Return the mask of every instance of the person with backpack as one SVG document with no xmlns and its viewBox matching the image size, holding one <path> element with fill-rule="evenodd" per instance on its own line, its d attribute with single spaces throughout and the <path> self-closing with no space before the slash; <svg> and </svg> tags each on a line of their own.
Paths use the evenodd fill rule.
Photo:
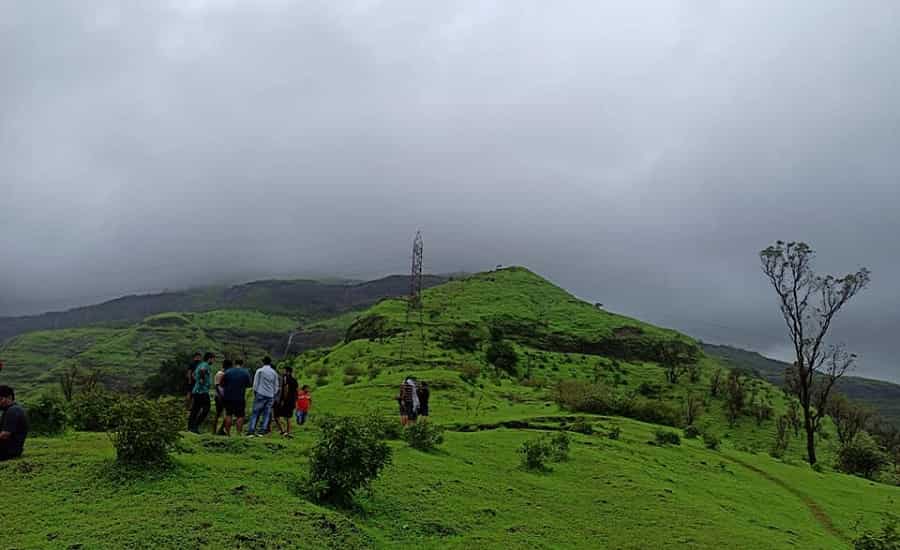
<svg viewBox="0 0 900 550">
<path fill-rule="evenodd" d="M 294 413 L 298 387 L 298 381 L 292 376 L 292 367 L 284 367 L 280 382 L 280 388 L 274 408 L 274 415 L 275 421 L 282 435 L 289 438 L 291 437 L 291 424 L 290 420 Z"/>
<path fill-rule="evenodd" d="M 308 385 L 303 385 L 297 396 L 296 405 L 296 420 L 298 425 L 300 426 L 304 425 L 311 405 L 311 397 Z"/>
<path fill-rule="evenodd" d="M 254 399 L 253 409 L 247 435 L 262 437 L 269 423 L 275 398 L 278 394 L 280 387 L 279 376 L 271 364 L 271 358 L 267 356 L 263 361 L 263 366 L 255 372 L 253 383 Z"/>
<path fill-rule="evenodd" d="M 400 404 L 401 423 L 404 427 L 415 422 L 417 417 L 419 406 L 419 400 L 415 380 L 411 377 L 407 377 L 401 385 L 398 400 Z"/>
<path fill-rule="evenodd" d="M 226 372 L 234 365 L 231 359 L 225 359 L 220 370 L 215 374 L 213 387 L 214 395 L 215 414 L 211 429 L 213 435 L 219 434 L 223 433 L 223 426 L 219 426 L 219 421 L 223 414 L 224 410 L 224 387 L 223 382 Z"/>
<path fill-rule="evenodd" d="M 190 412 L 192 405 L 192 395 L 195 382 L 194 377 L 194 373 L 197 367 L 201 362 L 201 353 L 198 352 L 193 355 L 191 362 L 187 365 L 185 373 L 185 380 L 184 391 L 186 395 L 185 404 L 186 409 Z"/>
<path fill-rule="evenodd" d="M 29 428 L 26 412 L 15 400 L 15 393 L 12 387 L 5 385 L 0 385 L 0 410 L 2 414 L 0 418 L 0 462 L 20 457 L 22 455 Z"/>
<path fill-rule="evenodd" d="M 210 411 L 210 398 L 209 393 L 212 382 L 212 376 L 211 369 L 216 357 L 214 353 L 207 352 L 204 356 L 204 359 L 197 366 L 194 372 L 194 379 L 195 381 L 191 397 L 192 401 L 191 410 L 188 423 L 188 430 L 199 435 L 199 427 L 205 420 Z"/>
</svg>

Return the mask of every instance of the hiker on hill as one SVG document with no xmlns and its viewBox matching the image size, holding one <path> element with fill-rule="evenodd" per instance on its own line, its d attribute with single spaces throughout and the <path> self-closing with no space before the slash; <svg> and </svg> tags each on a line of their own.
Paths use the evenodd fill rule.
<svg viewBox="0 0 900 550">
<path fill-rule="evenodd" d="M 198 352 L 193 355 L 191 362 L 187 365 L 185 373 L 185 383 L 184 390 L 186 394 L 185 405 L 186 409 L 190 411 L 192 404 L 192 395 L 195 382 L 194 377 L 194 373 L 197 367 L 201 362 L 201 354 Z"/>
<path fill-rule="evenodd" d="M 216 358 L 215 354 L 208 352 L 204 356 L 203 360 L 197 366 L 194 372 L 194 377 L 195 383 L 193 388 L 191 397 L 192 401 L 191 410 L 188 423 L 188 430 L 199 435 L 199 427 L 205 420 L 210 410 L 210 398 L 209 393 L 212 382 L 212 375 L 211 370 Z"/>
<path fill-rule="evenodd" d="M 233 362 L 229 359 L 225 359 L 220 370 L 216 372 L 214 379 L 214 387 L 213 385 L 214 396 L 215 414 L 211 429 L 213 434 L 222 433 L 219 421 L 224 411 L 224 390 L 223 381 L 225 373 L 233 366 Z"/>
<path fill-rule="evenodd" d="M 27 416 L 23 408 L 16 403 L 14 390 L 10 386 L 0 385 L 0 410 L 3 414 L 0 418 L 0 461 L 10 460 L 22 455 L 26 438 L 29 430 Z"/>
<path fill-rule="evenodd" d="M 278 374 L 272 366 L 270 357 L 265 357 L 261 368 L 256 371 L 253 382 L 254 401 L 252 414 L 247 434 L 249 436 L 262 436 L 270 420 L 274 399 L 278 395 L 280 383 Z"/>
<path fill-rule="evenodd" d="M 238 359 L 232 368 L 227 369 L 222 379 L 223 395 L 223 403 L 225 412 L 223 428 L 226 436 L 230 436 L 232 423 L 236 423 L 236 429 L 238 434 L 242 433 L 246 410 L 246 404 L 245 397 L 246 389 L 252 385 L 252 379 L 250 373 L 244 366 L 243 360 Z"/>
<path fill-rule="evenodd" d="M 289 438 L 291 437 L 291 424 L 290 420 L 294 413 L 298 387 L 298 381 L 292 376 L 292 367 L 285 367 L 281 376 L 279 393 L 274 408 L 274 418 L 282 435 Z"/>
<path fill-rule="evenodd" d="M 405 426 L 415 422 L 417 417 L 419 406 L 419 399 L 417 393 L 416 384 L 413 377 L 407 377 L 401 385 L 398 400 L 400 403 L 401 425 Z"/>
<path fill-rule="evenodd" d="M 429 407 L 430 391 L 427 382 L 423 381 L 418 384 L 417 393 L 419 403 L 418 416 L 422 418 L 423 422 L 426 421 L 429 415 Z"/>
<path fill-rule="evenodd" d="M 297 396 L 296 403 L 296 418 L 297 424 L 301 426 L 305 423 L 311 404 L 311 397 L 308 385 L 303 385 Z"/>
</svg>

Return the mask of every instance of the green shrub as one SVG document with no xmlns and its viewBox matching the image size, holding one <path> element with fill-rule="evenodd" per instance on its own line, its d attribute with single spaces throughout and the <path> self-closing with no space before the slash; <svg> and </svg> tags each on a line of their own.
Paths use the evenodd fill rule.
<svg viewBox="0 0 900 550">
<path fill-rule="evenodd" d="M 559 432 L 553 436 L 543 435 L 524 442 L 519 450 L 521 457 L 521 464 L 524 469 L 536 471 L 544 471 L 548 470 L 546 462 L 550 461 L 555 462 L 560 462 L 568 459 L 570 440 L 568 436 L 565 432 Z"/>
<path fill-rule="evenodd" d="M 718 450 L 720 446 L 720 439 L 715 435 L 711 433 L 707 432 L 702 435 L 704 445 L 707 449 L 714 450 Z"/>
<path fill-rule="evenodd" d="M 608 387 L 602 384 L 592 383 L 575 379 L 570 379 L 559 382 L 554 390 L 553 399 L 563 408 L 571 411 L 595 414 L 615 414 L 619 412 L 619 407 L 614 396 Z"/>
<path fill-rule="evenodd" d="M 354 494 L 359 490 L 368 488 L 373 480 L 377 478 L 384 467 L 392 462 L 392 449 L 384 442 L 382 425 L 364 417 L 331 417 L 320 421 L 320 433 L 310 455 L 309 466 L 309 478 L 312 495 L 317 501 L 344 505 L 352 501 Z"/>
<path fill-rule="evenodd" d="M 72 427 L 78 431 L 100 432 L 107 431 L 112 413 L 119 399 L 116 394 L 99 388 L 76 394 L 68 404 Z"/>
<path fill-rule="evenodd" d="M 578 418 L 569 428 L 572 432 L 580 433 L 586 435 L 592 435 L 594 432 L 592 424 L 583 418 Z"/>
<path fill-rule="evenodd" d="M 362 375 L 366 372 L 362 368 L 355 364 L 349 366 L 344 369 L 344 374 L 348 376 L 352 376 L 357 377 Z"/>
<path fill-rule="evenodd" d="M 618 426 L 613 426 L 607 434 L 607 437 L 611 440 L 619 440 L 621 436 L 621 428 Z"/>
<path fill-rule="evenodd" d="M 481 339 L 474 325 L 466 324 L 454 326 L 450 331 L 447 338 L 447 342 L 450 348 L 465 352 L 474 352 L 481 346 Z"/>
<path fill-rule="evenodd" d="M 527 470 L 540 470 L 542 471 L 547 469 L 545 462 L 549 459 L 550 454 L 549 445 L 545 438 L 541 437 L 524 442 L 520 448 L 521 460 L 522 467 Z"/>
<path fill-rule="evenodd" d="M 687 439 L 697 439 L 701 434 L 700 430 L 694 425 L 688 425 L 684 430 L 684 437 Z"/>
<path fill-rule="evenodd" d="M 868 531 L 859 536 L 854 542 L 854 550 L 900 550 L 900 521 L 896 516 L 890 515 L 885 518 L 881 531 Z"/>
<path fill-rule="evenodd" d="M 662 392 L 662 388 L 659 384 L 654 384 L 643 382 L 637 387 L 637 393 L 642 396 L 649 398 L 655 399 L 659 398 Z"/>
<path fill-rule="evenodd" d="M 33 433 L 41 435 L 56 435 L 62 433 L 66 428 L 68 421 L 67 416 L 62 398 L 51 394 L 43 394 L 36 399 L 25 404 L 30 429 Z"/>
<path fill-rule="evenodd" d="M 417 422 L 407 426 L 405 430 L 405 439 L 410 447 L 424 451 L 430 451 L 442 444 L 444 440 L 443 429 L 430 422 Z"/>
<path fill-rule="evenodd" d="M 659 445 L 681 445 L 681 440 L 680 436 L 676 433 L 671 431 L 659 429 L 655 431 L 655 442 Z"/>
<path fill-rule="evenodd" d="M 500 339 L 496 339 L 491 341 L 486 351 L 486 361 L 498 369 L 512 376 L 517 374 L 516 368 L 518 361 L 518 356 L 513 346 L 508 341 Z"/>
<path fill-rule="evenodd" d="M 653 400 L 641 397 L 638 397 L 626 403 L 618 414 L 648 423 L 659 424 L 674 427 L 680 427 L 682 424 L 683 416 L 679 408 L 669 402 Z"/>
<path fill-rule="evenodd" d="M 838 468 L 843 472 L 862 476 L 871 480 L 889 461 L 887 456 L 879 447 L 869 434 L 861 431 L 854 440 L 840 449 L 838 453 Z"/>
<path fill-rule="evenodd" d="M 344 386 L 356 384 L 355 383 L 357 382 L 357 377 L 352 375 L 345 375 L 342 381 Z"/>
<path fill-rule="evenodd" d="M 459 368 L 460 374 L 461 379 L 465 382 L 469 384 L 473 384 L 477 381 L 481 374 L 481 367 L 476 364 L 468 363 L 463 365 Z"/>
<path fill-rule="evenodd" d="M 391 440 L 399 440 L 404 438 L 404 428 L 399 422 L 398 418 L 394 416 L 386 416 L 376 412 L 372 412 L 368 417 L 368 421 L 373 429 L 377 431 L 382 439 Z"/>
<path fill-rule="evenodd" d="M 570 443 L 571 441 L 569 435 L 564 432 L 558 432 L 551 437 L 550 438 L 550 458 L 555 462 L 560 462 L 568 460 L 569 456 Z"/>
<path fill-rule="evenodd" d="M 316 378 L 315 383 L 316 387 L 322 387 L 327 385 L 330 383 L 329 378 L 320 376 Z"/>
<path fill-rule="evenodd" d="M 119 400 L 113 408 L 109 422 L 110 430 L 109 434 L 115 448 L 117 461 L 124 464 L 141 465 L 156 465 L 166 463 L 169 457 L 169 453 L 181 437 L 179 430 L 182 423 L 182 406 L 179 400 L 172 398 L 150 400 L 143 397 L 135 396 Z"/>
</svg>

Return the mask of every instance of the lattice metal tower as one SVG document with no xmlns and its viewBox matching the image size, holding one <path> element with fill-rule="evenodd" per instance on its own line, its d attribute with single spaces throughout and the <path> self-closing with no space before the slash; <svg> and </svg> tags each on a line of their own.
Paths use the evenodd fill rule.
<svg viewBox="0 0 900 550">
<path fill-rule="evenodd" d="M 424 318 L 422 298 L 423 282 L 423 241 L 420 229 L 416 234 L 413 243 L 409 288 L 409 295 L 407 299 L 406 325 L 407 330 L 404 334 L 404 338 L 401 347 L 401 357 L 402 359 L 406 341 L 406 337 L 412 322 L 417 322 L 420 341 L 420 348 L 422 356 L 424 356 L 425 337 L 424 334 Z"/>
</svg>

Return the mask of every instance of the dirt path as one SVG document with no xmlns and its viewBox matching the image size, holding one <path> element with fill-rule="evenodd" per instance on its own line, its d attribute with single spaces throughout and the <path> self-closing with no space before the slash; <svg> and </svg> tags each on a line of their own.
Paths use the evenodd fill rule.
<svg viewBox="0 0 900 550">
<path fill-rule="evenodd" d="M 740 459 L 722 454 L 721 456 L 732 462 L 752 471 L 800 499 L 808 508 L 818 523 L 828 532 L 837 538 L 847 543 L 851 542 L 848 537 L 836 528 L 832 520 L 822 508 L 812 498 L 778 478 L 759 468 Z"/>
</svg>

